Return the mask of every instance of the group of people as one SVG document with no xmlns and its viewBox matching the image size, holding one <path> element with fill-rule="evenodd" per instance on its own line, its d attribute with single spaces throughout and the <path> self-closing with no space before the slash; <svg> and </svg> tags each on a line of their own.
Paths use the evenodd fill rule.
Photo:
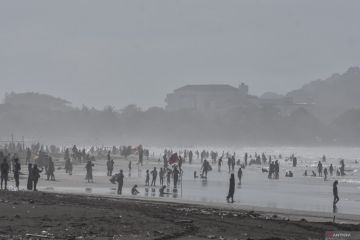
<svg viewBox="0 0 360 240">
<path fill-rule="evenodd" d="M 146 186 L 156 187 L 157 177 L 159 174 L 159 183 L 160 187 L 165 186 L 164 181 L 164 180 L 166 176 L 166 186 L 170 188 L 171 180 L 172 178 L 173 180 L 173 188 L 176 190 L 179 182 L 179 178 L 181 173 L 181 169 L 179 170 L 178 166 L 174 165 L 172 169 L 168 167 L 164 168 L 166 167 L 160 168 L 159 172 L 158 172 L 156 167 L 154 167 L 152 171 L 146 170 L 145 185 Z M 151 185 L 150 182 L 150 174 L 152 178 L 151 181 Z"/>
<path fill-rule="evenodd" d="M 150 170 L 146 170 L 145 183 L 145 187 L 155 187 L 158 183 L 160 186 L 159 192 L 164 195 L 166 188 L 172 188 L 171 183 L 173 181 L 173 189 L 177 190 L 183 171 L 181 166 L 187 161 L 190 164 L 194 161 L 195 157 L 201 160 L 200 177 L 206 180 L 209 172 L 214 164 L 218 166 L 218 170 L 220 173 L 223 162 L 223 158 L 227 158 L 228 171 L 230 174 L 228 195 L 226 197 L 227 201 L 234 202 L 235 184 L 235 166 L 238 165 L 237 177 L 240 186 L 242 181 L 243 171 L 248 164 L 248 159 L 250 159 L 250 164 L 268 164 L 268 179 L 279 179 L 280 166 L 278 159 L 282 159 L 282 155 L 267 157 L 264 153 L 260 155 L 255 153 L 254 157 L 246 152 L 242 165 L 240 160 L 236 161 L 236 155 L 223 152 L 220 156 L 216 151 L 201 151 L 185 150 L 179 153 L 175 161 L 173 161 L 174 152 L 166 149 L 163 156 L 164 164 L 159 170 L 155 167 Z M 1 189 L 7 189 L 9 174 L 12 170 L 16 188 L 19 189 L 19 181 L 21 166 L 19 158 L 15 157 L 9 162 L 8 156 L 0 152 Z M 72 160 L 78 158 L 87 160 L 85 165 L 86 173 L 85 179 L 89 182 L 94 182 L 93 177 L 93 170 L 94 164 L 92 159 L 87 158 L 88 154 L 74 146 L 71 150 L 67 149 L 64 151 L 65 169 L 66 173 L 72 175 Z M 37 184 L 41 174 L 44 169 L 48 180 L 55 181 L 55 167 L 54 162 L 50 156 L 45 167 L 38 168 L 38 164 L 28 164 L 28 174 L 27 189 L 37 191 Z M 114 161 L 111 156 L 111 152 L 108 150 L 106 165 L 107 175 L 113 183 L 117 183 L 117 194 L 122 195 L 125 177 L 122 169 L 113 176 L 114 166 Z M 333 176 L 335 170 L 332 164 L 328 167 L 323 167 L 326 160 L 325 155 L 318 163 L 317 168 L 318 176 L 323 177 L 327 181 L 328 175 Z M 339 181 L 335 181 L 333 185 L 333 191 L 334 199 L 333 204 L 335 208 L 339 198 L 337 186 Z M 143 163 L 144 151 L 141 146 L 137 150 L 139 168 Z M 342 159 L 339 169 L 335 172 L 337 176 L 345 176 L 345 164 Z M 34 147 L 25 149 L 25 160 L 28 163 L 33 155 L 31 149 Z M 139 193 L 137 183 L 131 188 L 131 194 L 136 195 Z M 297 159 L 293 154 L 290 158 L 293 167 L 297 166 Z M 292 170 L 285 173 L 288 178 L 293 176 Z M 130 175 L 132 166 L 131 159 L 128 165 Z M 193 178 L 197 178 L 196 170 Z M 305 171 L 305 176 L 307 176 L 307 171 Z M 41 147 L 39 152 L 43 151 Z"/>
<path fill-rule="evenodd" d="M 1 175 L 1 190 L 5 189 L 6 191 L 7 189 L 7 183 L 9 178 L 10 166 L 7 160 L 7 157 L 3 157 L 0 167 Z M 21 167 L 18 157 L 14 159 L 13 169 L 12 169 L 13 171 L 16 188 L 19 189 L 19 179 Z M 3 187 L 4 185 L 4 189 Z"/>
<path fill-rule="evenodd" d="M 40 177 L 40 173 L 42 173 L 44 169 L 43 168 L 41 169 L 38 168 L 37 164 L 32 165 L 30 162 L 28 165 L 28 174 L 27 189 L 30 190 L 37 191 L 37 187 L 38 181 L 41 176 Z"/>
</svg>

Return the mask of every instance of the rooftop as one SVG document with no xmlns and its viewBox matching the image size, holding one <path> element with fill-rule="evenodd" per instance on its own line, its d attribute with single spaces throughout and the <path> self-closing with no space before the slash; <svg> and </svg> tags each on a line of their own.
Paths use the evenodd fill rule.
<svg viewBox="0 0 360 240">
<path fill-rule="evenodd" d="M 209 92 L 214 92 L 225 91 L 230 92 L 238 91 L 238 88 L 236 88 L 232 86 L 224 84 L 205 84 L 203 85 L 187 85 L 178 89 L 174 90 L 174 92 L 187 91 Z"/>
</svg>

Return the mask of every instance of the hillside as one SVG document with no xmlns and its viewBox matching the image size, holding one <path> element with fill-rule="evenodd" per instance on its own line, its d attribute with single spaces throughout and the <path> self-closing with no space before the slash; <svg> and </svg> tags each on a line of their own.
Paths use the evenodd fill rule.
<svg viewBox="0 0 360 240">
<path fill-rule="evenodd" d="M 300 89 L 289 92 L 287 96 L 292 98 L 295 103 L 304 103 L 311 104 L 316 107 L 316 111 L 324 112 L 324 116 L 316 116 L 319 118 L 330 118 L 334 119 L 346 111 L 353 108 L 360 108 L 360 96 L 359 92 L 360 86 L 360 67 L 352 67 L 342 74 L 335 74 L 324 80 L 317 80 L 305 85 Z"/>
</svg>

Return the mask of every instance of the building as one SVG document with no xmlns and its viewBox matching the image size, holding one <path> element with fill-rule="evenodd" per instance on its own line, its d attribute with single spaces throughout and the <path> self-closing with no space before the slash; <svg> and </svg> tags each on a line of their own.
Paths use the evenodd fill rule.
<svg viewBox="0 0 360 240">
<path fill-rule="evenodd" d="M 187 85 L 183 87 L 177 89 L 172 93 L 167 95 L 165 100 L 166 104 L 166 110 L 168 111 L 189 110 L 199 112 L 207 112 L 205 113 L 217 112 L 218 110 L 222 110 L 237 106 L 242 102 L 249 98 L 249 90 L 248 86 L 243 83 L 237 88 L 229 85 L 223 84 L 197 85 Z"/>
</svg>

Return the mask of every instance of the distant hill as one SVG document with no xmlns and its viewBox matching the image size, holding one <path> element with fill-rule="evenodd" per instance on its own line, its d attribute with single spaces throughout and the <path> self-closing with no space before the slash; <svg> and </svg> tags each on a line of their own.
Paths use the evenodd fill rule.
<svg viewBox="0 0 360 240">
<path fill-rule="evenodd" d="M 350 109 L 342 114 L 332 122 L 331 127 L 335 130 L 338 137 L 340 138 L 341 142 L 345 142 L 358 143 L 360 142 L 360 109 Z"/>
<path fill-rule="evenodd" d="M 295 103 L 302 103 L 313 104 L 317 106 L 322 107 L 329 109 L 335 110 L 336 114 L 340 114 L 351 108 L 360 108 L 360 96 L 359 92 L 360 88 L 360 67 L 350 67 L 345 73 L 341 74 L 335 74 L 328 78 L 324 80 L 317 80 L 303 86 L 302 88 L 288 93 L 287 96 L 291 97 Z"/>
<path fill-rule="evenodd" d="M 69 101 L 59 98 L 54 97 L 46 94 L 42 94 L 30 92 L 25 92 L 27 93 L 14 93 L 6 94 L 4 102 L 4 104 L 7 104 L 15 106 L 21 106 L 31 108 L 38 108 L 51 110 L 56 111 L 68 111 L 72 110 L 71 104 Z"/>
<path fill-rule="evenodd" d="M 172 144 L 177 145 L 220 144 L 267 145 L 312 145 L 340 144 L 355 145 L 360 143 L 360 68 L 352 67 L 342 74 L 335 74 L 328 79 L 314 81 L 284 96 L 269 91 L 258 98 L 247 94 L 247 86 L 243 87 L 242 94 L 238 97 L 240 89 L 225 85 L 186 86 L 173 92 L 177 97 L 181 97 L 183 93 L 195 92 L 199 94 L 208 96 L 202 105 L 207 106 L 207 100 L 211 100 L 217 96 L 218 105 L 212 105 L 218 114 L 210 115 L 206 107 L 203 111 L 194 111 L 190 109 L 184 109 L 169 111 L 163 108 L 154 107 L 144 111 L 134 105 L 130 105 L 121 111 L 114 111 L 111 107 L 100 110 L 85 107 L 81 109 L 72 107 L 69 101 L 44 94 L 32 93 L 12 93 L 6 95 L 4 101 L 0 106 L 0 136 L 24 136 L 28 138 L 45 140 L 63 144 L 76 142 L 86 144 L 103 142 L 112 143 L 130 142 L 155 145 Z"/>
</svg>

